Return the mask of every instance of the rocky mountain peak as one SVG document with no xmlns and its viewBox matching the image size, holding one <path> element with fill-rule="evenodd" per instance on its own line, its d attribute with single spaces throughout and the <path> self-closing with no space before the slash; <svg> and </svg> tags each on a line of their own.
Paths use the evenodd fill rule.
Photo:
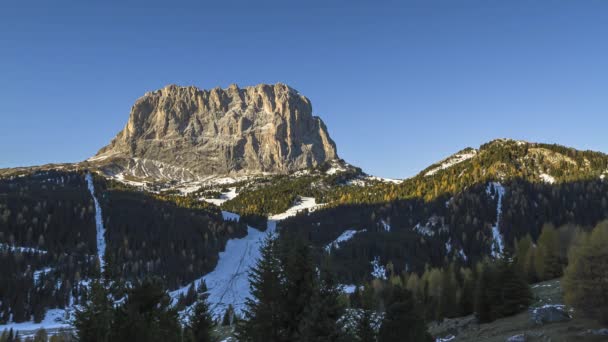
<svg viewBox="0 0 608 342">
<path fill-rule="evenodd" d="M 321 119 L 312 115 L 312 106 L 310 100 L 285 84 L 278 83 L 273 85 L 265 84 L 242 88 L 234 84 L 225 89 L 219 88 L 205 90 L 192 86 L 169 85 L 161 89 L 147 93 L 134 103 L 126 126 L 110 143 L 89 160 L 111 173 L 126 172 L 141 178 L 173 178 L 175 173 L 189 179 L 212 175 L 266 173 L 284 173 L 316 166 L 328 161 L 338 158 L 336 147 Z"/>
</svg>

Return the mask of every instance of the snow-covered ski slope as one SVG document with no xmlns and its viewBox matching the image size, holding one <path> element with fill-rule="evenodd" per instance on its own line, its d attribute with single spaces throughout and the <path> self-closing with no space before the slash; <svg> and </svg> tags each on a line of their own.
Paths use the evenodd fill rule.
<svg viewBox="0 0 608 342">
<path fill-rule="evenodd" d="M 208 300 L 213 316 L 218 317 L 224 314 L 229 305 L 233 306 L 236 312 L 240 313 L 244 308 L 245 299 L 250 295 L 249 286 L 248 272 L 256 263 L 260 256 L 260 247 L 267 235 L 275 232 L 278 221 L 294 215 L 303 210 L 313 210 L 318 206 L 314 198 L 303 197 L 284 213 L 269 216 L 265 233 L 248 225 L 246 237 L 235 239 L 231 239 L 227 242 L 225 250 L 219 254 L 219 260 L 213 271 L 194 281 L 196 289 L 202 280 L 207 284 L 209 296 Z M 191 283 L 170 293 L 175 304 L 181 294 L 186 294 Z M 224 211 L 223 214 L 224 220 L 239 220 L 239 215 Z"/>
<path fill-rule="evenodd" d="M 100 271 L 103 272 L 104 268 L 104 259 L 106 246 L 105 235 L 105 228 L 103 224 L 103 218 L 101 208 L 97 199 L 95 195 L 95 192 L 92 175 L 89 172 L 86 176 L 87 185 L 93 199 L 95 208 L 96 235 L 97 251 L 100 267 Z"/>
</svg>

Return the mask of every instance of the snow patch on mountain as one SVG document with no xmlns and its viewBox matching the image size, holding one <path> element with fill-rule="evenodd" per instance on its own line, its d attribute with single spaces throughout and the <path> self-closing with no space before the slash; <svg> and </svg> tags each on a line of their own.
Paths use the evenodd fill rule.
<svg viewBox="0 0 608 342">
<path fill-rule="evenodd" d="M 223 220 L 226 221 L 234 221 L 238 222 L 240 219 L 240 215 L 230 212 L 226 211 L 222 211 Z"/>
<path fill-rule="evenodd" d="M 315 198 L 309 197 L 298 197 L 298 198 L 292 207 L 289 208 L 286 212 L 270 216 L 269 219 L 277 221 L 293 216 L 304 210 L 313 211 L 323 206 L 325 204 L 317 204 Z"/>
<path fill-rule="evenodd" d="M 347 230 L 345 231 L 332 242 L 325 246 L 325 250 L 329 252 L 330 252 L 332 248 L 339 248 L 340 244 L 349 240 L 353 237 L 358 233 L 367 231 L 364 229 L 362 230 Z"/>
<path fill-rule="evenodd" d="M 545 183 L 554 184 L 556 181 L 554 177 L 548 174 L 544 173 L 543 172 L 540 176 L 541 180 L 543 180 Z"/>
<path fill-rule="evenodd" d="M 497 195 L 497 218 L 495 223 L 492 228 L 492 234 L 493 238 L 492 247 L 492 256 L 496 258 L 502 256 L 504 249 L 504 245 L 502 236 L 500 232 L 499 223 L 501 218 L 502 212 L 502 200 L 505 193 L 505 189 L 501 183 L 496 182 L 492 182 L 488 184 L 486 189 L 486 193 L 494 199 Z"/>
<path fill-rule="evenodd" d="M 378 279 L 387 279 L 386 274 L 386 270 L 384 266 L 380 264 L 380 261 L 378 257 L 375 257 L 373 261 L 371 262 L 372 270 L 371 274 L 373 278 Z"/>
<path fill-rule="evenodd" d="M 97 249 L 98 259 L 99 257 L 100 270 L 103 274 L 104 266 L 104 259 L 106 247 L 105 232 L 105 228 L 103 222 L 102 213 L 101 208 L 97 199 L 95 195 L 95 190 L 91 173 L 87 173 L 85 178 L 90 192 L 94 202 L 95 210 L 96 235 Z"/>
<path fill-rule="evenodd" d="M 228 192 L 224 192 L 220 194 L 220 198 L 214 199 L 210 199 L 202 198 L 200 199 L 218 206 L 222 205 L 225 202 L 233 199 L 238 195 L 236 191 L 236 187 L 232 187 L 231 189 L 230 187 Z"/>
<path fill-rule="evenodd" d="M 390 232 L 392 228 L 391 229 L 391 225 L 384 220 L 382 219 L 380 222 L 381 226 L 383 227 L 385 231 Z"/>
<path fill-rule="evenodd" d="M 478 152 L 474 149 L 467 149 L 453 155 L 442 161 L 440 165 L 426 172 L 424 176 L 430 176 L 435 174 L 440 171 L 451 167 L 455 165 L 463 162 L 476 156 Z"/>
</svg>

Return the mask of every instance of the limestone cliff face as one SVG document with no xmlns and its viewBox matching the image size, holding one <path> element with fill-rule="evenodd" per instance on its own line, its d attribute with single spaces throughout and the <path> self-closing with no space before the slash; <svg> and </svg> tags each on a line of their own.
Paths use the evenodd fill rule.
<svg viewBox="0 0 608 342">
<path fill-rule="evenodd" d="M 320 118 L 312 115 L 312 107 L 309 100 L 290 87 L 281 83 L 273 85 L 261 85 L 240 89 L 235 84 L 226 89 L 201 90 L 195 87 L 183 87 L 172 85 L 150 93 L 137 100 L 132 109 L 126 126 L 112 141 L 109 145 L 103 148 L 89 161 L 101 164 L 110 164 L 135 176 L 157 178 L 171 178 L 168 174 L 180 173 L 182 178 L 195 178 L 209 175 L 267 173 L 284 173 L 315 166 L 324 162 L 338 158 L 335 144 L 329 136 L 326 127 Z"/>
</svg>

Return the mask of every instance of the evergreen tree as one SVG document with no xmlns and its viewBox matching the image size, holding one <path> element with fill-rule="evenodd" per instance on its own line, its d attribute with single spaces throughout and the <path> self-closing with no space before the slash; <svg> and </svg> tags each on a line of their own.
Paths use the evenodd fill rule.
<svg viewBox="0 0 608 342">
<path fill-rule="evenodd" d="M 128 290 L 128 294 L 126 299 L 122 305 L 117 308 L 115 316 L 115 324 L 112 330 L 111 341 L 149 341 L 153 342 L 158 341 L 181 341 L 181 326 L 178 319 L 177 311 L 171 307 L 171 301 L 169 297 L 158 280 L 146 279 L 134 287 Z"/>
<path fill-rule="evenodd" d="M 198 296 L 188 322 L 187 329 L 190 335 L 192 342 L 207 342 L 212 341 L 211 333 L 214 322 L 210 313 L 207 299 L 208 295 L 205 283 L 202 281 L 199 290 Z"/>
<path fill-rule="evenodd" d="M 302 340 L 323 342 L 336 341 L 341 340 L 343 333 L 342 326 L 339 320 L 344 313 L 344 306 L 340 300 L 341 291 L 336 282 L 335 277 L 329 269 L 329 266 L 326 261 L 321 267 L 318 284 L 320 284 L 315 288 L 315 292 L 311 300 L 311 304 L 312 314 L 307 321 L 304 321 L 303 336 Z"/>
<path fill-rule="evenodd" d="M 283 322 L 285 329 L 286 337 L 291 341 L 304 341 L 309 332 L 303 331 L 314 324 L 310 323 L 314 319 L 313 314 L 312 299 L 315 293 L 315 269 L 313 264 L 310 246 L 301 238 L 297 236 L 286 236 L 281 241 L 281 254 L 284 259 L 283 264 L 283 269 L 285 297 L 282 302 Z"/>
<path fill-rule="evenodd" d="M 283 300 L 284 290 L 282 282 L 282 272 L 278 249 L 278 244 L 275 235 L 268 235 L 260 249 L 260 257 L 255 265 L 250 272 L 249 278 L 251 293 L 251 297 L 246 299 L 243 321 L 239 322 L 237 326 L 237 337 L 242 341 L 262 342 L 271 341 L 286 341 L 281 311 L 283 306 Z"/>
<path fill-rule="evenodd" d="M 565 272 L 563 283 L 566 303 L 575 307 L 577 311 L 579 310 L 586 315 L 608 324 L 608 282 L 607 278 L 608 272 L 608 220 L 597 226 L 590 234 L 586 233 L 581 235 L 569 253 L 569 264 Z"/>
<path fill-rule="evenodd" d="M 422 316 L 417 313 L 413 297 L 409 291 L 400 287 L 394 287 L 391 303 L 386 310 L 378 336 L 378 342 L 387 342 L 400 341 L 405 342 L 412 341 L 416 342 L 423 341 L 431 341 L 433 340 L 427 329 L 426 325 Z"/>
<path fill-rule="evenodd" d="M 235 316 L 235 312 L 233 307 L 230 303 L 222 319 L 222 326 L 231 326 L 234 322 Z"/>
<path fill-rule="evenodd" d="M 77 338 L 82 341 L 87 341 L 100 342 L 111 341 L 110 336 L 112 329 L 114 317 L 114 307 L 108 291 L 104 284 L 97 280 L 91 283 L 90 291 L 88 293 L 89 300 L 85 301 L 80 309 L 76 310 L 74 325 Z"/>
<path fill-rule="evenodd" d="M 544 280 L 553 279 L 562 276 L 562 264 L 560 263 L 559 238 L 556 229 L 550 224 L 545 224 L 543 228 L 538 240 L 538 248 L 536 249 L 535 262 L 535 266 L 536 272 L 540 280 Z"/>
<path fill-rule="evenodd" d="M 355 330 L 358 341 L 363 342 L 375 342 L 377 337 L 376 331 L 373 325 L 373 314 L 374 304 L 373 306 L 374 298 L 373 289 L 367 285 L 363 290 L 361 296 L 361 307 L 360 314 L 357 321 Z"/>
<path fill-rule="evenodd" d="M 475 312 L 480 322 L 490 322 L 496 319 L 512 315 L 521 311 L 528 307 L 532 297 L 531 291 L 522 274 L 518 272 L 514 265 L 503 260 L 498 260 L 491 263 L 487 262 L 481 265 L 476 290 Z"/>
</svg>

